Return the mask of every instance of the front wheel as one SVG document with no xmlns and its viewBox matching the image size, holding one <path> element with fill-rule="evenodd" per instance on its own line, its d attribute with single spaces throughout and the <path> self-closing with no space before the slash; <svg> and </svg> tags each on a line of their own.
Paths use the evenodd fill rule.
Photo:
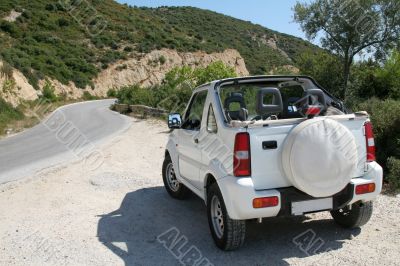
<svg viewBox="0 0 400 266">
<path fill-rule="evenodd" d="M 331 212 L 331 214 L 336 223 L 346 228 L 357 228 L 362 226 L 366 224 L 370 219 L 372 215 L 373 209 L 373 202 L 366 202 L 364 203 L 360 202 L 353 204 L 351 208 L 347 207 L 337 210 Z"/>
<path fill-rule="evenodd" d="M 246 225 L 244 220 L 234 220 L 230 218 L 226 210 L 222 195 L 217 184 L 215 182 L 209 189 L 207 199 L 207 208 L 209 227 L 215 243 L 219 248 L 225 251 L 235 250 L 243 245 L 245 239 L 246 229 Z"/>
<path fill-rule="evenodd" d="M 180 199 L 185 199 L 190 195 L 190 191 L 183 184 L 179 182 L 176 176 L 174 167 L 171 158 L 167 155 L 164 161 L 162 170 L 163 178 L 163 182 L 165 187 L 167 191 L 173 198 Z"/>
</svg>

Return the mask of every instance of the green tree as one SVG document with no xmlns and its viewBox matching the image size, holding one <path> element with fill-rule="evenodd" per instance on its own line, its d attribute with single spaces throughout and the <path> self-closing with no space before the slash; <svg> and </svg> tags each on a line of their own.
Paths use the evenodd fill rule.
<svg viewBox="0 0 400 266">
<path fill-rule="evenodd" d="M 346 101 L 351 104 L 363 101 L 373 97 L 376 97 L 380 99 L 391 99 L 400 100 L 400 53 L 394 50 L 390 57 L 383 65 L 371 59 L 354 64 L 352 68 L 352 76 L 350 80 L 348 92 Z"/>
<path fill-rule="evenodd" d="M 376 62 L 371 59 L 369 60 L 355 63 L 352 67 L 352 75 L 350 79 L 346 102 L 347 104 L 352 106 L 358 102 L 364 101 L 370 98 L 375 97 L 381 99 L 387 98 L 388 92 L 389 87 L 387 82 L 379 78 L 378 77 L 377 73 L 381 66 Z"/>
<path fill-rule="evenodd" d="M 319 84 L 326 89 L 339 98 L 343 94 L 342 87 L 343 82 L 342 75 L 342 66 L 338 57 L 322 51 L 316 53 L 310 50 L 308 50 L 299 56 L 297 63 L 301 73 L 302 74 L 310 76 L 316 79 Z"/>
<path fill-rule="evenodd" d="M 218 61 L 213 63 L 204 68 L 199 68 L 194 71 L 194 75 L 196 80 L 197 86 L 216 80 L 227 78 L 230 78 L 238 76 L 237 75 L 233 67 L 226 66 L 222 61 Z"/>
<path fill-rule="evenodd" d="M 385 63 L 383 67 L 384 68 L 378 68 L 377 73 L 376 75 L 381 82 L 385 81 L 387 83 L 388 95 L 389 98 L 400 100 L 400 52 L 396 51 L 394 51 L 391 56 Z"/>
<path fill-rule="evenodd" d="M 179 103 L 178 111 L 182 111 L 183 106 L 186 104 L 190 97 L 193 89 L 197 87 L 212 81 L 221 79 L 234 77 L 237 76 L 235 72 L 234 68 L 230 67 L 226 65 L 221 61 L 217 61 L 212 63 L 205 67 L 192 68 L 188 66 L 181 67 L 179 68 L 175 68 L 168 73 L 167 73 L 162 86 L 159 90 L 163 90 L 167 92 L 169 96 L 173 95 L 176 99 L 176 101 L 172 101 L 172 104 L 177 105 L 176 102 L 177 100 Z M 164 108 L 171 110 L 172 105 L 168 104 Z"/>
<path fill-rule="evenodd" d="M 342 58 L 343 68 L 343 97 L 345 97 L 349 79 L 351 67 L 354 61 L 355 56 L 362 52 L 373 53 L 377 56 L 381 55 L 390 48 L 395 46 L 398 42 L 400 34 L 400 19 L 399 4 L 398 0 L 348 0 L 344 1 L 334 0 L 315 0 L 310 3 L 303 3 L 299 2 L 294 6 L 295 16 L 295 21 L 299 23 L 306 34 L 308 39 L 313 40 L 322 35 L 320 40 L 323 47 L 331 50 Z"/>
<path fill-rule="evenodd" d="M 196 86 L 195 76 L 194 75 L 194 71 L 191 67 L 187 66 L 182 66 L 184 67 L 178 67 L 174 68 L 166 74 L 166 75 L 163 81 L 163 84 L 170 87 L 175 88 L 182 86 L 186 86 L 192 88 Z"/>
</svg>

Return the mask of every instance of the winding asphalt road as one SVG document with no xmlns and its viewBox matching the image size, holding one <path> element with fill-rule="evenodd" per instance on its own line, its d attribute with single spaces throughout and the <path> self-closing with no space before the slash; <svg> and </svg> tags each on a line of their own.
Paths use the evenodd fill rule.
<svg viewBox="0 0 400 266">
<path fill-rule="evenodd" d="M 101 100 L 74 104 L 62 107 L 53 112 L 49 117 L 33 128 L 11 137 L 4 139 L 0 141 L 0 184 L 16 180 L 33 173 L 52 166 L 74 160 L 88 160 L 87 167 L 94 168 L 102 163 L 101 153 L 97 147 L 102 142 L 109 139 L 130 127 L 130 120 L 126 117 L 114 112 L 109 109 L 114 100 Z"/>
</svg>

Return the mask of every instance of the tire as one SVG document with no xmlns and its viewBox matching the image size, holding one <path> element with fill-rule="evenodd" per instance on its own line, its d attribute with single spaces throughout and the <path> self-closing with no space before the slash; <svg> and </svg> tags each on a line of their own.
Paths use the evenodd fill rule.
<svg viewBox="0 0 400 266">
<path fill-rule="evenodd" d="M 166 156 L 164 161 L 163 164 L 162 171 L 163 181 L 165 188 L 171 197 L 182 200 L 187 198 L 190 194 L 190 190 L 177 180 L 175 173 L 174 167 L 171 159 L 170 156 Z"/>
<path fill-rule="evenodd" d="M 348 207 L 339 210 L 331 211 L 331 214 L 336 223 L 345 228 L 357 228 L 362 226 L 366 224 L 370 219 L 372 215 L 373 209 L 373 202 L 367 202 L 363 203 L 354 203 L 350 211 Z"/>
<path fill-rule="evenodd" d="M 226 210 L 222 195 L 217 184 L 215 183 L 211 185 L 207 194 L 207 208 L 208 220 L 211 233 L 215 243 L 218 248 L 225 251 L 229 251 L 237 249 L 243 245 L 244 243 L 246 231 L 246 224 L 245 220 L 234 220 L 230 218 Z"/>
</svg>

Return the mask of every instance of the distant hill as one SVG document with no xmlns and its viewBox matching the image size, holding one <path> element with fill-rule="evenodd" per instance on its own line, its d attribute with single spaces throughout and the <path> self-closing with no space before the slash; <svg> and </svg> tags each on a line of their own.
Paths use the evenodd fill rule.
<svg viewBox="0 0 400 266">
<path fill-rule="evenodd" d="M 295 37 L 270 30 L 261 26 L 210 11 L 189 7 L 162 7 L 157 9 L 132 7 L 109 0 L 84 0 L 74 9 L 67 10 L 62 0 L 58 1 L 44 0 L 0 0 L 0 58 L 22 72 L 34 87 L 38 89 L 38 81 L 48 76 L 65 84 L 72 80 L 77 86 L 82 88 L 93 84 L 93 79 L 102 71 L 118 60 L 141 56 L 145 53 L 166 48 L 184 52 L 204 51 L 208 53 L 221 52 L 229 48 L 236 49 L 245 60 L 246 65 L 251 74 L 264 74 L 279 66 L 292 65 L 296 66 L 296 61 L 300 53 L 308 49 L 320 49 L 310 43 Z M 74 14 L 80 20 L 79 9 L 83 9 L 82 3 L 89 4 L 90 10 L 98 12 L 94 14 L 96 21 L 91 17 L 79 22 L 69 14 Z M 101 25 L 105 20 L 108 26 L 98 35 L 87 30 L 85 26 Z M 73 3 L 80 3 L 75 0 L 69 0 Z"/>
</svg>

